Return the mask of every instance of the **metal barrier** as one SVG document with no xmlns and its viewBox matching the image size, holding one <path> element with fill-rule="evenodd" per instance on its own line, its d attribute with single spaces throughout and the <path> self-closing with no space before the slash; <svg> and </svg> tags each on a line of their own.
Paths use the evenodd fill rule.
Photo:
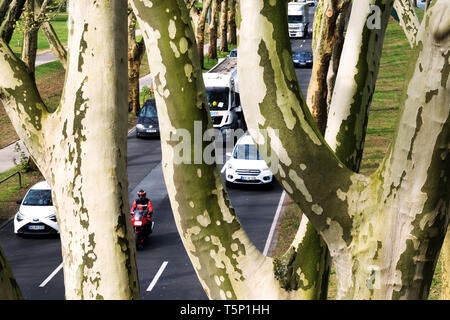
<svg viewBox="0 0 450 320">
<path fill-rule="evenodd" d="M 0 184 L 8 180 L 14 176 L 17 175 L 19 176 L 19 185 L 21 189 L 22 187 L 22 182 L 21 184 L 22 180 L 21 173 L 18 171 L 14 173 L 4 179 L 0 181 Z"/>
</svg>

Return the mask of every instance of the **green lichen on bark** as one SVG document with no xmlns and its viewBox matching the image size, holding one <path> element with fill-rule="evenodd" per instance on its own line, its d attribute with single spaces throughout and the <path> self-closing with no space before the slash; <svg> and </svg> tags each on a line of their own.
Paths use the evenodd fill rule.
<svg viewBox="0 0 450 320">
<path fill-rule="evenodd" d="M 375 88 L 376 81 L 379 69 L 379 58 L 381 54 L 385 32 L 393 4 L 393 0 L 379 0 L 374 3 L 382 11 L 381 20 L 381 28 L 369 29 L 365 23 L 361 30 L 361 41 L 359 49 L 359 53 L 355 67 L 356 72 L 353 81 L 354 87 L 352 90 L 352 104 L 348 106 L 349 112 L 349 116 L 341 122 L 339 131 L 336 136 L 336 140 L 339 141 L 335 151 L 339 158 L 351 169 L 358 173 L 362 157 L 370 106 Z"/>
<path fill-rule="evenodd" d="M 312 299 L 326 299 L 328 286 L 323 284 L 328 281 L 328 273 L 324 269 L 328 267 L 328 253 L 326 245 L 317 233 L 312 225 L 308 222 L 303 239 L 296 248 L 291 247 L 284 255 L 278 258 L 274 258 L 273 262 L 275 278 L 279 281 L 282 288 L 289 291 L 301 289 L 305 292 L 312 289 L 316 289 Z"/>
</svg>

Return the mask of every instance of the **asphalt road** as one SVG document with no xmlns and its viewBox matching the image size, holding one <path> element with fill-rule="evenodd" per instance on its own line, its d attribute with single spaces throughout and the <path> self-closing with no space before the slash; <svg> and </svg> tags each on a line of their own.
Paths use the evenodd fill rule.
<svg viewBox="0 0 450 320">
<path fill-rule="evenodd" d="M 207 298 L 197 278 L 183 246 L 175 225 L 161 170 L 161 147 L 158 139 L 137 139 L 132 131 L 128 139 L 128 166 L 130 203 L 134 198 L 136 192 L 139 188 L 144 188 L 152 200 L 154 207 L 155 228 L 153 234 L 148 238 L 143 250 L 136 252 L 142 299 L 163 300 L 199 300 Z M 57 300 L 64 299 L 64 289 L 61 251 L 59 238 L 20 238 L 13 234 L 13 225 L 11 221 L 0 229 L 0 243 L 12 268 L 25 299 Z M 243 226 L 251 239 L 262 252 L 266 246 L 269 232 L 273 222 L 282 191 L 281 187 L 275 182 L 273 188 L 269 190 L 252 187 L 233 188 L 228 190 L 231 201 Z M 299 68 L 295 70 L 305 97 L 306 91 L 311 72 L 308 68 Z M 311 38 L 307 39 L 296 39 L 291 41 L 293 51 L 311 48 Z M 309 10 L 312 21 L 313 10 Z"/>
</svg>

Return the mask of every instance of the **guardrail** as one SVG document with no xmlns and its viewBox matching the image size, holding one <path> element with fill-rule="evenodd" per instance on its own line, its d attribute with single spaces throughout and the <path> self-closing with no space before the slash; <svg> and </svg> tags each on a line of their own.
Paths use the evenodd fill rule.
<svg viewBox="0 0 450 320">
<path fill-rule="evenodd" d="M 14 176 L 17 175 L 19 176 L 19 187 L 22 188 L 22 182 L 21 184 L 22 180 L 21 173 L 18 171 L 14 173 L 0 181 L 0 184 L 8 180 Z"/>
</svg>

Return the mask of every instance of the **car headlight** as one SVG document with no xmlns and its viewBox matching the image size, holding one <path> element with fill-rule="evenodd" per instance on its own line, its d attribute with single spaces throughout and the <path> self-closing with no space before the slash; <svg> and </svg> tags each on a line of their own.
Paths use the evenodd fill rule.
<svg viewBox="0 0 450 320">
<path fill-rule="evenodd" d="M 19 222 L 23 220 L 24 218 L 23 213 L 22 215 L 19 211 L 16 216 L 16 220 Z"/>
<path fill-rule="evenodd" d="M 227 169 L 231 169 L 234 170 L 233 165 L 230 163 L 227 164 Z"/>
<path fill-rule="evenodd" d="M 144 128 L 143 124 L 137 124 L 136 127 L 138 129 L 144 129 Z"/>
<path fill-rule="evenodd" d="M 48 219 L 54 222 L 57 222 L 56 216 L 57 215 L 53 214 L 46 217 L 46 219 Z"/>
</svg>

